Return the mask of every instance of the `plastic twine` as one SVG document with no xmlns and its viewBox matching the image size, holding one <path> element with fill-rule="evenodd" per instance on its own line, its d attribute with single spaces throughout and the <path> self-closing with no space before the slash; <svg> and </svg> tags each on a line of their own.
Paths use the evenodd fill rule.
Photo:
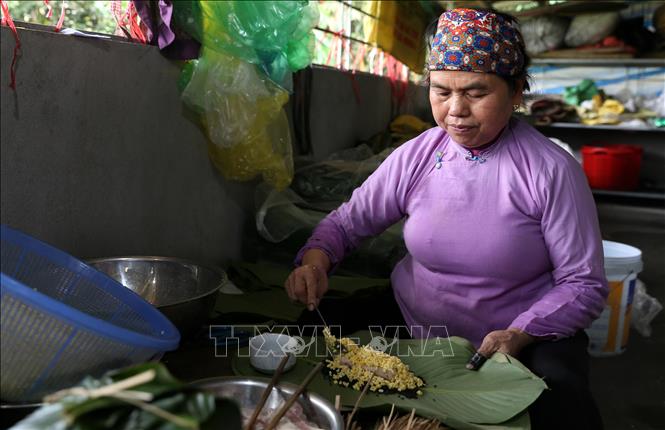
<svg viewBox="0 0 665 430">
<path fill-rule="evenodd" d="M 13 52 L 13 56 L 12 61 L 10 67 L 10 82 L 9 87 L 15 91 L 16 89 L 16 81 L 15 68 L 17 60 L 20 55 L 21 51 L 21 45 L 20 41 L 15 25 L 9 12 L 8 6 L 5 0 L 0 0 L 0 6 L 2 10 L 3 15 L 2 20 L 2 25 L 7 25 L 11 30 L 13 34 L 15 41 L 15 46 Z"/>
<path fill-rule="evenodd" d="M 56 32 L 60 32 L 61 29 L 63 25 L 66 13 L 66 2 L 62 0 L 61 5 L 61 13 L 54 30 Z"/>
<path fill-rule="evenodd" d="M 343 50 L 343 42 L 342 37 L 344 34 L 343 30 L 339 30 L 341 31 L 334 32 L 333 35 L 333 40 L 332 40 L 328 56 L 326 61 L 326 65 L 330 65 L 330 62 L 333 52 L 337 51 L 337 47 L 339 43 L 341 46 Z"/>
<path fill-rule="evenodd" d="M 47 7 L 47 11 L 45 15 L 46 18 L 50 20 L 52 17 L 53 9 L 51 5 L 49 4 L 49 0 L 43 0 L 44 5 Z"/>
</svg>

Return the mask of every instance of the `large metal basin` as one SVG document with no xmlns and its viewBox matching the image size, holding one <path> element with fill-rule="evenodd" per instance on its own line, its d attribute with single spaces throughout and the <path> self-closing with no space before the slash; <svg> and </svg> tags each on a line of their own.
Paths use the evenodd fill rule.
<svg viewBox="0 0 665 430">
<path fill-rule="evenodd" d="M 219 269 L 201 265 L 190 261 L 176 258 L 149 256 L 118 257 L 94 259 L 87 262 L 90 266 L 105 273 L 141 296 L 167 316 L 180 331 L 183 337 L 190 335 L 197 331 L 206 320 L 214 307 L 218 292 L 226 280 L 225 272 Z"/>
<path fill-rule="evenodd" d="M 241 409 L 254 410 L 270 380 L 262 378 L 234 377 L 219 377 L 201 380 L 192 383 L 195 387 L 208 390 L 218 397 L 233 399 Z M 299 397 L 297 401 L 302 407 L 309 422 L 324 430 L 344 430 L 344 423 L 342 417 L 334 408 L 331 403 L 315 393 L 307 392 Z M 296 385 L 288 383 L 279 383 L 272 391 L 263 408 L 276 409 L 298 389 Z"/>
</svg>

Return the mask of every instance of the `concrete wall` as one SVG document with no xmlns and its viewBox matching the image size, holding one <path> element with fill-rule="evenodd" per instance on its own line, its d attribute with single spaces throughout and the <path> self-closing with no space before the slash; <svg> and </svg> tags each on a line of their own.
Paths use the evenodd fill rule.
<svg viewBox="0 0 665 430">
<path fill-rule="evenodd" d="M 186 118 L 176 86 L 180 67 L 162 57 L 156 48 L 112 40 L 95 40 L 61 35 L 36 29 L 19 30 L 23 54 L 18 63 L 16 93 L 7 87 L 14 40 L 8 28 L 2 27 L 0 85 L 1 111 L 1 184 L 0 217 L 2 222 L 48 242 L 80 258 L 120 255 L 167 255 L 220 264 L 227 260 L 252 256 L 251 250 L 243 249 L 243 235 L 254 235 L 253 195 L 255 183 L 242 184 L 226 182 L 208 161 L 204 136 L 197 126 Z M 349 74 L 316 66 L 312 71 L 311 134 L 314 158 L 321 158 L 340 149 L 347 148 L 387 128 L 391 115 L 391 91 L 388 79 L 361 73 L 354 75 L 361 98 L 356 102 Z M 410 85 L 401 112 L 415 113 L 426 119 L 430 115 L 426 89 Z"/>
<path fill-rule="evenodd" d="M 315 67 L 313 71 L 311 105 L 311 136 L 314 159 L 321 159 L 332 153 L 352 146 L 386 129 L 391 119 L 391 87 L 388 79 L 365 73 L 357 73 L 353 75 L 329 68 Z M 435 124 L 431 118 L 427 88 L 409 84 L 400 113 L 411 113 Z M 353 89 L 353 79 L 356 83 L 359 97 L 357 99 Z"/>
<path fill-rule="evenodd" d="M 0 214 L 2 222 L 48 242 L 81 258 L 121 255 L 159 255 L 174 256 L 219 264 L 228 259 L 241 257 L 242 233 L 247 219 L 251 217 L 253 184 L 232 184 L 222 179 L 208 160 L 203 133 L 184 116 L 176 84 L 180 67 L 164 59 L 156 48 L 123 42 L 86 39 L 33 30 L 19 30 L 23 54 L 18 63 L 16 93 L 9 88 L 9 69 L 14 43 L 10 30 L 2 27 L 0 93 L 1 103 L 1 189 Z"/>
</svg>

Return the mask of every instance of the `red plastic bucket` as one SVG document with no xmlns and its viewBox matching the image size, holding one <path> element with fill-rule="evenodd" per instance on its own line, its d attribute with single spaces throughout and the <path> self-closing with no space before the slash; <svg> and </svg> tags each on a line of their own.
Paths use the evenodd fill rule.
<svg viewBox="0 0 665 430">
<path fill-rule="evenodd" d="M 596 146 L 586 145 L 582 147 L 583 168 L 590 184 L 591 188 L 614 190 L 633 190 L 639 187 L 639 174 L 642 156 L 642 147 L 633 145 L 622 145 Z"/>
</svg>

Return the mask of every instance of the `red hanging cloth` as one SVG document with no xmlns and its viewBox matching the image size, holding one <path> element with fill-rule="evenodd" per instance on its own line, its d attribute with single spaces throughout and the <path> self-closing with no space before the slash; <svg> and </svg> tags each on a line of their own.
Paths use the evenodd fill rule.
<svg viewBox="0 0 665 430">
<path fill-rule="evenodd" d="M 118 28 L 124 33 L 126 37 L 133 41 L 137 41 L 144 44 L 147 43 L 147 38 L 139 23 L 139 16 L 133 1 L 129 2 L 127 9 L 123 12 L 121 1 L 113 0 L 110 6 L 111 11 L 116 21 Z"/>
</svg>

